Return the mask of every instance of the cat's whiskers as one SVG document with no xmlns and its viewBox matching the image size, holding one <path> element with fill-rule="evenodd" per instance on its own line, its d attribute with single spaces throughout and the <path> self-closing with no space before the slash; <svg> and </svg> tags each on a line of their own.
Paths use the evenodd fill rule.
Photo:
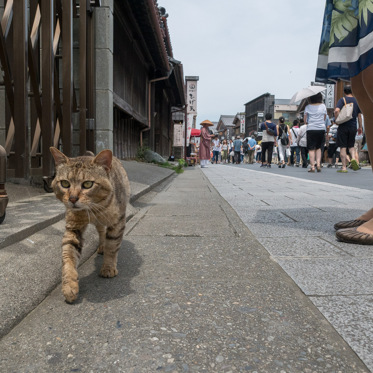
<svg viewBox="0 0 373 373">
<path fill-rule="evenodd" d="M 88 206 L 91 211 L 94 215 L 97 221 L 101 224 L 105 226 L 110 226 L 111 224 L 110 220 L 107 218 L 106 214 L 105 207 L 102 206 L 91 202 Z M 101 221 L 100 220 L 102 217 L 106 223 L 104 223 Z"/>
<path fill-rule="evenodd" d="M 89 214 L 90 210 L 88 209 L 86 209 L 88 219 L 88 223 L 91 224 L 91 220 L 90 213 Z"/>
</svg>

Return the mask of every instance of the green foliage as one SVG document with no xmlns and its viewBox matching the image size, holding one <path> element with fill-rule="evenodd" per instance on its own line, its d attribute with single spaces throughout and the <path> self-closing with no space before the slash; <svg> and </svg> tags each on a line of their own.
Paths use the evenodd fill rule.
<svg viewBox="0 0 373 373">
<path fill-rule="evenodd" d="M 166 161 L 167 162 L 158 162 L 154 160 L 153 159 L 152 163 L 164 168 L 168 168 L 174 170 L 174 171 L 179 174 L 184 172 L 183 168 L 188 166 L 184 159 L 179 159 L 177 164 L 176 166 Z M 149 147 L 143 146 L 144 147 L 139 147 L 136 154 L 136 160 L 141 161 L 145 161 L 145 157 L 144 155 L 146 151 L 151 149 Z"/>
<path fill-rule="evenodd" d="M 144 157 L 145 151 L 150 149 L 149 147 L 143 146 L 141 148 L 141 146 L 137 149 L 136 158 L 139 161 L 144 161 L 145 159 L 145 155 Z"/>
<path fill-rule="evenodd" d="M 183 159 L 179 159 L 177 165 L 172 167 L 172 168 L 175 172 L 179 174 L 184 172 L 183 168 L 186 167 L 187 167 L 187 162 Z"/>
<path fill-rule="evenodd" d="M 187 162 L 183 159 L 179 159 L 178 162 L 178 163 L 180 166 L 181 167 L 186 167 L 188 166 Z"/>
</svg>

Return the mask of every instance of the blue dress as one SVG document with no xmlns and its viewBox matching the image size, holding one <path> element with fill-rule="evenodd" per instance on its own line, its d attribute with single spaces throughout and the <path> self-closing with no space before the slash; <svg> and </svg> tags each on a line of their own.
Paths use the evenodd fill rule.
<svg viewBox="0 0 373 373">
<path fill-rule="evenodd" d="M 348 80 L 352 77 L 357 75 L 363 70 L 373 63 L 373 0 L 326 0 L 326 4 L 320 46 L 316 77 L 316 82 L 332 83 L 339 79 L 344 80 Z"/>
</svg>

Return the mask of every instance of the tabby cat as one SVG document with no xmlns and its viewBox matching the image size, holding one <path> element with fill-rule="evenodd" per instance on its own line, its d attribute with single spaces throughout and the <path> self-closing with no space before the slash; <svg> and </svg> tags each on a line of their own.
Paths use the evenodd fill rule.
<svg viewBox="0 0 373 373">
<path fill-rule="evenodd" d="M 75 158 L 69 158 L 53 146 L 50 149 L 56 165 L 56 175 L 52 183 L 52 187 L 57 198 L 63 202 L 66 208 L 66 229 L 62 243 L 62 291 L 67 302 L 71 303 L 77 298 L 79 290 L 77 266 L 80 258 L 83 245 L 83 233 L 89 223 L 96 225 L 99 236 L 99 244 L 98 253 L 103 254 L 103 264 L 99 275 L 103 277 L 113 277 L 117 275 L 117 255 L 121 244 L 126 222 L 126 207 L 129 200 L 130 192 L 129 181 L 126 173 L 119 160 L 113 156 L 111 150 L 103 150 L 96 156 L 82 156 Z"/>
</svg>

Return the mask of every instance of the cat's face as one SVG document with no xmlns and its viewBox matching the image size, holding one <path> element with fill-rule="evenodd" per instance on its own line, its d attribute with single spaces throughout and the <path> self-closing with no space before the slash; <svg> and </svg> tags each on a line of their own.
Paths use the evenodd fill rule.
<svg viewBox="0 0 373 373">
<path fill-rule="evenodd" d="M 95 214 L 101 213 L 105 202 L 111 196 L 113 189 L 110 181 L 108 177 L 108 172 L 110 172 L 111 160 L 109 167 L 106 163 L 102 163 L 102 159 L 95 157 L 88 157 L 68 158 L 56 149 L 51 150 L 55 160 L 56 166 L 56 175 L 52 183 L 52 186 L 57 198 L 63 202 L 66 208 L 77 211 L 82 210 L 88 210 Z"/>
</svg>

